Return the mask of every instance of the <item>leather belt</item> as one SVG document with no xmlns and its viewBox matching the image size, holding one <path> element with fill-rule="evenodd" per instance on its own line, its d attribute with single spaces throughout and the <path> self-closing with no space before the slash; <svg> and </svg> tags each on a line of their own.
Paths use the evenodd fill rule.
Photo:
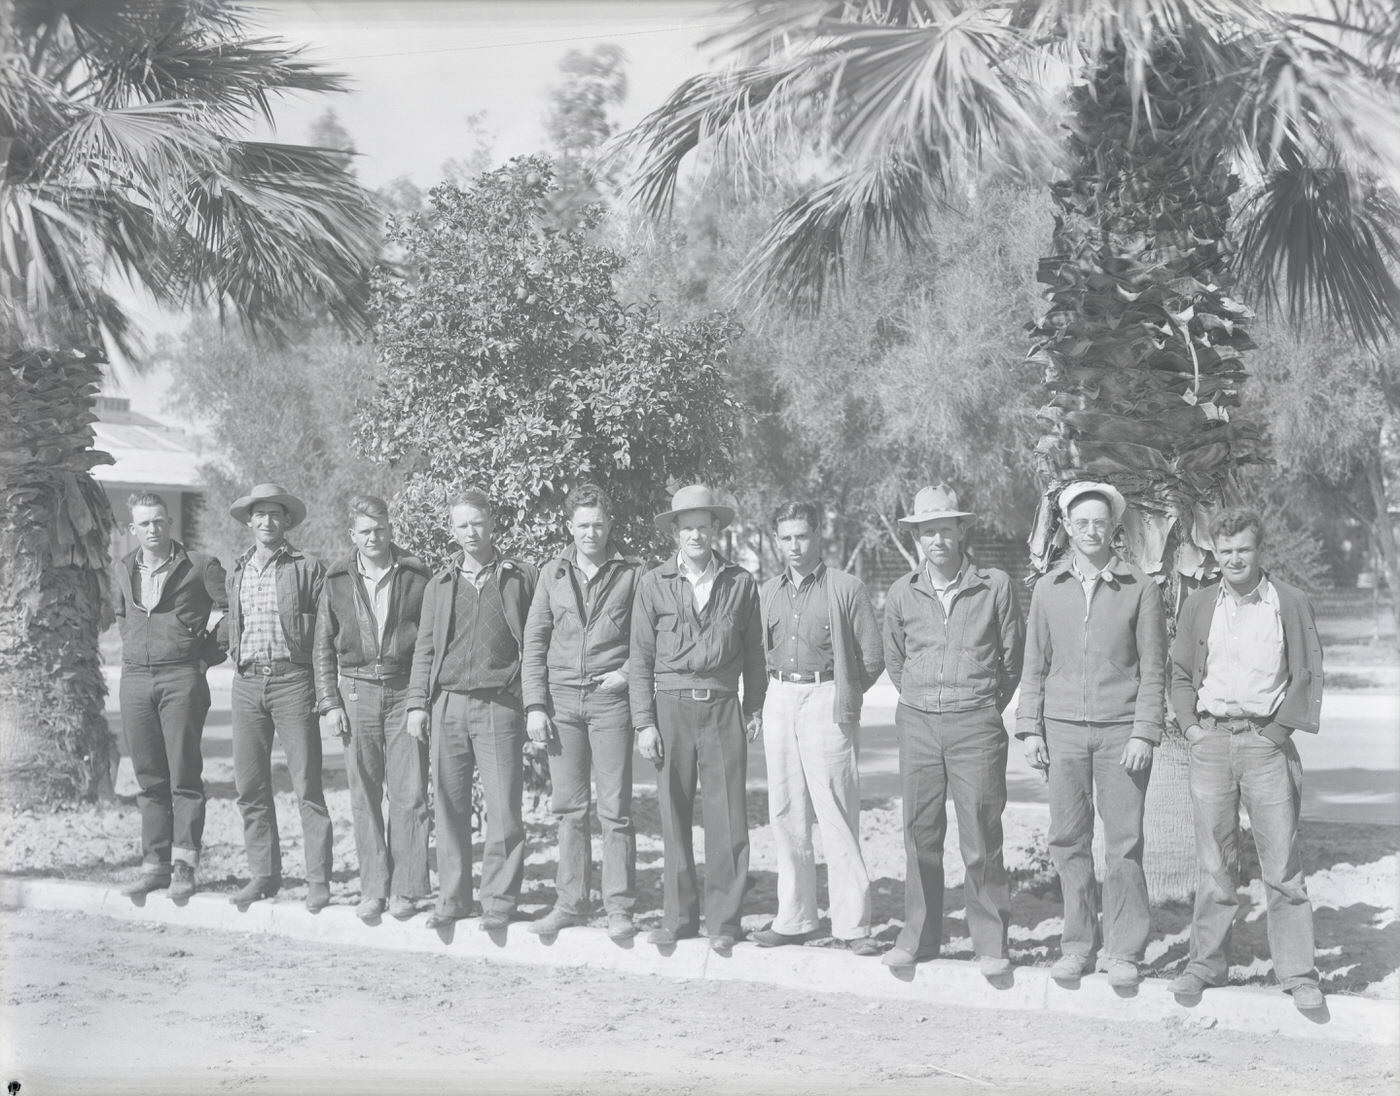
<svg viewBox="0 0 1400 1096">
<path fill-rule="evenodd" d="M 1268 724 L 1270 720 L 1264 717 L 1241 716 L 1237 717 L 1217 717 L 1205 713 L 1201 718 L 1201 722 L 1233 734 L 1256 732 Z"/>
<path fill-rule="evenodd" d="M 702 702 L 734 694 L 723 692 L 709 688 L 683 688 L 681 689 L 658 689 L 657 691 L 670 695 L 687 698 Z"/>
<path fill-rule="evenodd" d="M 309 664 L 298 663 L 288 660 L 274 660 L 272 661 L 254 661 L 241 665 L 238 670 L 239 676 L 250 677 L 271 677 L 296 672 L 310 672 L 311 668 Z"/>
<path fill-rule="evenodd" d="M 834 671 L 824 671 L 803 673 L 786 671 L 769 671 L 769 677 L 775 681 L 798 684 L 817 684 L 834 681 Z"/>
<path fill-rule="evenodd" d="M 349 671 L 342 671 L 341 676 L 349 680 L 391 687 L 406 686 L 411 675 L 407 672 L 386 675 L 376 666 L 376 672 L 372 674 Z"/>
</svg>

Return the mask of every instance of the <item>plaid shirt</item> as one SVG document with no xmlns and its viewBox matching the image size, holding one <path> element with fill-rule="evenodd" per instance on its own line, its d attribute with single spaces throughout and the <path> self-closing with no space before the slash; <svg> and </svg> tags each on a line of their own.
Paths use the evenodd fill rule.
<svg viewBox="0 0 1400 1096">
<path fill-rule="evenodd" d="M 262 570 L 257 569 L 253 547 L 241 558 L 244 565 L 239 594 L 242 623 L 240 662 L 290 660 L 290 651 L 279 619 L 276 583 L 277 566 L 287 551 L 284 544 L 275 553 Z"/>
</svg>

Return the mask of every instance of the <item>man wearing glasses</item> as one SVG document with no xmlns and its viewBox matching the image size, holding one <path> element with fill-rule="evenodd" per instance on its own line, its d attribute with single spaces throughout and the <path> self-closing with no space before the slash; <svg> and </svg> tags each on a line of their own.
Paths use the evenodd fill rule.
<svg viewBox="0 0 1400 1096">
<path fill-rule="evenodd" d="M 1073 985 L 1093 967 L 1094 955 L 1103 944 L 1099 964 L 1115 989 L 1137 986 L 1150 923 L 1147 889 L 1142 864 L 1144 799 L 1154 750 L 1163 730 L 1166 640 L 1162 598 L 1151 578 L 1116 555 L 1112 544 L 1126 507 L 1122 495 L 1108 483 L 1077 482 L 1062 490 L 1058 503 L 1072 549 L 1036 584 L 1031 603 L 1016 732 L 1031 766 L 1048 772 L 1050 811 L 1049 847 L 1062 885 L 1065 907 L 1060 958 L 1051 969 L 1054 980 Z M 1102 933 L 1092 851 L 1095 794 L 1105 833 Z"/>
</svg>

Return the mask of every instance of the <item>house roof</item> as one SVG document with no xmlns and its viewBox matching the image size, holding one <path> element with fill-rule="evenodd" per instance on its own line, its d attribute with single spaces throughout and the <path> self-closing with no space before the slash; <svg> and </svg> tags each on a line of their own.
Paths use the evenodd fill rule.
<svg viewBox="0 0 1400 1096">
<path fill-rule="evenodd" d="M 198 468 L 201 457 L 200 439 L 182 430 L 166 426 L 142 414 L 130 411 L 127 401 L 105 398 L 99 404 L 99 419 L 94 424 L 94 449 L 112 454 L 115 464 L 96 466 L 91 473 L 100 483 L 115 483 L 194 490 L 202 486 Z"/>
</svg>

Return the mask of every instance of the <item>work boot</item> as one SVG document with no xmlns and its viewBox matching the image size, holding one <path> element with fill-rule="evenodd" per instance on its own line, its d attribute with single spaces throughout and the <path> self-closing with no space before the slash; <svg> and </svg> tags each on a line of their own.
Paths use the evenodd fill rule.
<svg viewBox="0 0 1400 1096">
<path fill-rule="evenodd" d="M 260 900 L 274 898 L 280 888 L 280 880 L 267 877 L 254 877 L 250 882 L 229 898 L 229 902 L 243 912 L 253 903 Z"/>
<path fill-rule="evenodd" d="M 175 862 L 172 871 L 172 880 L 168 893 L 171 900 L 182 901 L 189 899 L 196 892 L 195 871 L 193 866 L 184 862 Z"/>
<path fill-rule="evenodd" d="M 563 929 L 585 925 L 588 919 L 584 916 L 567 912 L 555 907 L 549 913 L 527 925 L 527 931 L 537 935 L 546 936 L 554 936 Z"/>
<path fill-rule="evenodd" d="M 316 913 L 325 908 L 330 903 L 330 893 L 328 883 L 317 881 L 309 881 L 305 907 L 309 912 Z"/>
<path fill-rule="evenodd" d="M 144 870 L 137 880 L 122 887 L 120 893 L 124 896 L 131 898 L 143 897 L 154 891 L 167 888 L 171 882 L 171 875 L 169 867 L 156 870 Z"/>
</svg>

